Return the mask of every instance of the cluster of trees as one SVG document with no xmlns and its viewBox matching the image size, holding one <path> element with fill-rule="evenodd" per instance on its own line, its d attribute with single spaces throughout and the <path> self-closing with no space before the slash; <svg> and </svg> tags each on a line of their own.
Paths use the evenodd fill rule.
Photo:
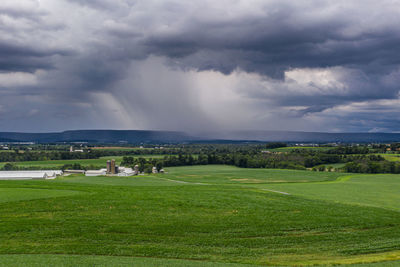
<svg viewBox="0 0 400 267">
<path fill-rule="evenodd" d="M 136 150 L 128 150 L 126 151 L 122 150 L 118 151 L 100 150 L 96 150 L 81 152 L 57 151 L 49 150 L 51 151 L 22 151 L 16 150 L 12 152 L 0 153 L 0 162 L 9 162 L 32 161 L 59 160 L 91 159 L 96 159 L 105 156 L 118 156 L 133 155 L 152 154 L 156 155 L 173 154 L 178 154 L 180 150 L 178 149 L 172 149 L 170 150 L 148 150 L 144 151 Z"/>
<path fill-rule="evenodd" d="M 366 173 L 387 172 L 396 173 L 396 164 L 385 160 L 382 156 L 373 154 L 345 154 L 343 155 L 312 151 L 300 153 L 273 153 L 269 154 L 235 153 L 218 153 L 200 154 L 196 155 L 188 154 L 168 155 L 161 159 L 151 158 L 147 159 L 139 157 L 124 156 L 121 165 L 133 167 L 138 164 L 140 172 L 148 170 L 150 172 L 152 167 L 156 166 L 158 170 L 164 167 L 181 166 L 216 164 L 231 165 L 243 168 L 271 168 L 304 170 L 308 168 L 313 168 L 313 170 L 326 171 L 330 171 L 334 168 L 326 168 L 325 165 L 337 163 L 347 163 L 343 170 L 350 172 L 362 172 Z"/>
<path fill-rule="evenodd" d="M 11 163 L 6 163 L 2 168 L 2 170 L 7 171 L 14 170 L 18 170 L 18 167 L 15 165 Z"/>
<path fill-rule="evenodd" d="M 9 162 L 32 161 L 56 160 L 86 159 L 94 159 L 99 157 L 99 154 L 95 153 L 75 153 L 55 151 L 47 152 L 42 151 L 38 152 L 33 152 L 28 151 L 24 152 L 14 152 L 0 153 L 0 162 Z"/>
<path fill-rule="evenodd" d="M 270 142 L 272 143 L 267 143 L 265 147 L 268 149 L 272 149 L 276 148 L 287 147 L 287 144 L 282 142 Z"/>
<path fill-rule="evenodd" d="M 62 168 L 60 166 L 51 168 L 43 166 L 19 166 L 14 163 L 7 163 L 1 168 L 0 169 L 2 171 L 9 171 L 26 170 L 44 170 L 53 169 L 58 170 Z"/>
<path fill-rule="evenodd" d="M 124 156 L 121 163 L 122 166 L 126 166 L 134 168 L 135 165 L 138 165 L 139 169 L 140 172 L 151 173 L 153 167 L 156 167 L 158 171 L 162 169 L 164 165 L 163 159 L 158 159 L 148 158 L 148 159 L 141 157 L 135 158 L 131 156 Z"/>
<path fill-rule="evenodd" d="M 347 163 L 344 167 L 344 171 L 348 172 L 357 173 L 392 173 L 399 174 L 400 172 L 400 162 L 392 162 L 384 160 L 382 161 L 374 161 L 367 159 Z"/>
<path fill-rule="evenodd" d="M 373 154 L 367 155 L 368 154 L 354 155 L 350 155 L 346 154 L 342 155 L 335 154 L 315 153 L 313 155 L 309 155 L 305 158 L 304 162 L 304 166 L 308 168 L 309 168 L 320 165 L 327 164 L 342 163 L 346 163 L 360 160 L 364 160 L 366 159 L 370 161 L 381 161 L 385 160 L 382 156 Z"/>
<path fill-rule="evenodd" d="M 95 169 L 93 168 L 88 168 L 78 163 L 74 163 L 72 164 L 64 164 L 61 168 L 61 170 L 80 170 Z"/>
<path fill-rule="evenodd" d="M 366 146 L 338 146 L 338 147 L 331 149 L 327 150 L 326 153 L 329 154 L 338 154 L 342 155 L 355 154 L 367 154 L 372 152 L 371 149 Z"/>
<path fill-rule="evenodd" d="M 87 165 L 83 165 L 79 163 L 66 164 L 62 165 L 49 167 L 47 166 L 18 166 L 17 164 L 8 162 L 3 166 L 0 170 L 4 171 L 19 170 L 47 170 L 51 169 L 58 170 L 82 170 L 95 169 L 99 169 L 103 167 L 104 166 Z"/>
<path fill-rule="evenodd" d="M 202 154 L 196 155 L 188 154 L 170 155 L 160 159 L 154 159 L 136 158 L 129 156 L 123 158 L 121 165 L 128 166 L 138 165 L 140 169 L 144 168 L 145 164 L 150 164 L 158 168 L 176 166 L 184 166 L 199 165 L 216 164 L 231 165 L 244 168 L 269 168 L 292 169 L 306 169 L 306 167 L 324 163 L 335 163 L 340 161 L 340 157 L 333 155 L 324 155 L 320 158 L 316 156 L 311 157 L 307 155 L 302 155 L 286 153 L 278 154 L 259 154 L 255 155 L 242 153 L 212 153 L 208 154 Z M 311 161 L 316 164 L 311 165 Z"/>
</svg>

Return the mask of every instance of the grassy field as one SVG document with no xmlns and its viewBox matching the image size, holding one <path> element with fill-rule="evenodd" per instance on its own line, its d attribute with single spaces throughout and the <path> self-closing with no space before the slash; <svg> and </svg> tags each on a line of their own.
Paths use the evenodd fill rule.
<svg viewBox="0 0 400 267">
<path fill-rule="evenodd" d="M 400 161 L 400 154 L 391 154 L 381 153 L 377 153 L 377 155 L 379 155 L 383 156 L 386 160 L 391 161 Z"/>
<path fill-rule="evenodd" d="M 268 188 L 287 192 L 294 195 L 302 196 L 308 198 L 328 200 L 339 203 L 344 203 L 362 206 L 371 206 L 394 210 L 400 212 L 400 175 L 386 174 L 379 175 L 350 175 L 342 177 L 338 181 L 332 182 L 323 182 L 304 185 L 300 184 L 290 184 L 268 185 Z"/>
<path fill-rule="evenodd" d="M 28 200 L 46 198 L 51 198 L 63 196 L 71 196 L 79 193 L 79 191 L 67 190 L 55 190 L 43 189 L 21 188 L 0 188 L 0 203 L 5 202 L 11 202 L 15 201 Z"/>
<path fill-rule="evenodd" d="M 62 266 L 65 267 L 94 266 L 98 267 L 121 266 L 146 267 L 188 267 L 186 266 L 195 267 L 254 267 L 258 265 L 237 264 L 221 263 L 198 261 L 188 260 L 166 259 L 131 257 L 105 256 L 96 256 L 66 255 L 48 255 L 0 255 L 0 266 L 4 267 L 14 266 L 25 267 Z"/>
<path fill-rule="evenodd" d="M 336 169 L 339 168 L 341 168 L 345 166 L 347 164 L 345 163 L 334 163 L 330 164 L 328 164 L 324 165 L 328 167 L 329 166 L 330 166 Z"/>
<path fill-rule="evenodd" d="M 283 266 L 290 265 L 358 264 L 353 266 L 398 266 L 400 258 L 400 209 L 399 204 L 400 175 L 346 175 L 338 173 L 259 169 L 241 169 L 225 166 L 168 167 L 168 173 L 133 177 L 86 177 L 77 175 L 43 181 L 0 181 L 0 193 L 9 192 L 10 198 L 4 197 L 0 204 L 0 266 L 135 266 L 243 266 L 238 264 Z M 29 195 L 25 200 L 17 195 Z"/>
<path fill-rule="evenodd" d="M 266 169 L 245 169 L 232 166 L 210 165 L 205 166 L 192 166 L 168 168 L 169 172 L 167 176 L 164 176 L 171 179 L 189 182 L 194 182 L 214 184 L 252 184 L 275 183 L 300 183 L 322 181 L 332 181 L 346 174 L 335 172 L 316 172 L 292 170 Z"/>
</svg>

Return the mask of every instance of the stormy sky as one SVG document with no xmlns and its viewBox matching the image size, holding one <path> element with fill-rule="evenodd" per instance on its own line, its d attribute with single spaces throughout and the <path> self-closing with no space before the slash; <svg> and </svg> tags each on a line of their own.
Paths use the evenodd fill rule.
<svg viewBox="0 0 400 267">
<path fill-rule="evenodd" d="M 135 129 L 176 130 L 194 132 L 236 130 L 284 130 L 338 132 L 400 132 L 400 0 L 371 1 L 367 0 L 297 0 L 219 0 L 163 1 L 141 0 L 0 0 L 0 131 L 44 132 L 77 129 Z"/>
</svg>

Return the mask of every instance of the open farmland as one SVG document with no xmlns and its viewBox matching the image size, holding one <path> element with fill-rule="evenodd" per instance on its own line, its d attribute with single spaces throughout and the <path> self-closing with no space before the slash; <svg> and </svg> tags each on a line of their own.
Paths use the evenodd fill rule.
<svg viewBox="0 0 400 267">
<path fill-rule="evenodd" d="M 204 166 L 167 168 L 168 173 L 130 177 L 88 177 L 76 175 L 45 181 L 0 181 L 0 190 L 10 195 L 0 202 L 0 254 L 0 267 L 15 263 L 21 266 L 61 265 L 66 266 L 218 266 L 293 265 L 370 263 L 353 266 L 396 266 L 400 257 L 400 212 L 398 193 L 400 186 L 400 175 L 353 175 L 337 173 L 260 169 L 242 169 L 226 166 Z M 27 190 L 32 197 L 18 199 L 14 194 L 19 190 Z"/>
</svg>

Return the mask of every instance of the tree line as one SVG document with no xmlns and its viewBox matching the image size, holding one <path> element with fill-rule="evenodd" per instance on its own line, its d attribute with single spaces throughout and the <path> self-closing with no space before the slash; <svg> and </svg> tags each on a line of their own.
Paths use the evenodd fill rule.
<svg viewBox="0 0 400 267">
<path fill-rule="evenodd" d="M 138 165 L 141 171 L 145 169 L 147 165 L 155 166 L 159 169 L 166 167 L 180 166 L 203 165 L 214 164 L 231 165 L 243 168 L 269 168 L 288 169 L 305 170 L 305 169 L 320 165 L 326 165 L 338 163 L 367 162 L 385 162 L 385 159 L 379 155 L 345 155 L 329 154 L 319 152 L 310 154 L 304 153 L 300 154 L 294 153 L 281 153 L 263 154 L 251 155 L 243 153 L 215 153 L 194 155 L 188 154 L 168 155 L 161 159 L 147 159 L 139 157 L 137 158 L 130 156 L 124 156 L 121 165 L 126 166 L 133 166 Z"/>
</svg>

